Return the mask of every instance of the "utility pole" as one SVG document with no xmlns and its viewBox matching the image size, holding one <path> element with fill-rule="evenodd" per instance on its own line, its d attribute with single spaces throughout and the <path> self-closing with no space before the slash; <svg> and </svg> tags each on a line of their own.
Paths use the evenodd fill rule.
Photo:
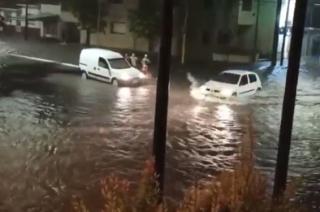
<svg viewBox="0 0 320 212">
<path fill-rule="evenodd" d="M 275 66 L 277 63 L 278 44 L 279 40 L 279 22 L 281 10 L 282 2 L 282 0 L 277 0 L 276 16 L 274 32 L 273 43 L 273 49 L 271 61 L 271 66 Z"/>
<path fill-rule="evenodd" d="M 159 60 L 159 70 L 157 84 L 156 104 L 155 115 L 154 131 L 153 144 L 153 153 L 155 161 L 155 173 L 159 188 L 159 203 L 161 203 L 163 199 L 164 185 L 165 159 L 166 149 L 167 123 L 168 108 L 169 86 L 169 76 L 171 65 L 171 47 L 172 43 L 173 23 L 173 0 L 163 0 L 162 11 L 161 39 L 160 47 Z"/>
<path fill-rule="evenodd" d="M 25 22 L 24 35 L 24 39 L 27 40 L 28 40 L 28 31 L 29 19 L 28 21 L 29 17 L 28 11 L 29 9 L 29 5 L 28 0 L 25 0 L 25 5 L 26 3 L 25 8 Z"/>
<path fill-rule="evenodd" d="M 284 60 L 284 55 L 286 40 L 288 28 L 288 22 L 289 14 L 290 4 L 290 0 L 287 0 L 287 5 L 288 3 L 287 8 L 285 22 L 284 32 L 282 46 L 281 51 L 280 64 L 282 67 Z"/>
<path fill-rule="evenodd" d="M 277 163 L 276 167 L 274 184 L 273 197 L 276 201 L 282 198 L 284 194 L 286 188 L 288 168 L 290 150 L 292 130 L 294 115 L 295 103 L 299 72 L 301 53 L 304 31 L 305 22 L 307 6 L 308 0 L 297 0 L 295 4 L 295 8 L 292 32 L 292 41 L 290 47 L 289 59 L 284 98 L 282 111 L 282 115 L 280 131 L 278 152 L 277 159 Z"/>
<path fill-rule="evenodd" d="M 99 33 L 100 32 L 101 22 L 101 5 L 103 1 L 104 0 L 97 0 L 98 2 L 98 9 L 97 24 L 97 32 Z"/>
<path fill-rule="evenodd" d="M 256 9 L 256 22 L 255 29 L 254 46 L 254 50 L 252 58 L 253 63 L 256 59 L 256 55 L 258 51 L 258 40 L 259 28 L 259 24 L 260 8 L 260 0 L 257 0 L 256 3 L 257 4 Z"/>
<path fill-rule="evenodd" d="M 181 58 L 181 64 L 183 65 L 185 64 L 186 52 L 186 47 L 187 33 L 188 27 L 189 11 L 189 0 L 185 0 L 185 12 L 184 17 L 183 30 L 182 41 Z"/>
</svg>

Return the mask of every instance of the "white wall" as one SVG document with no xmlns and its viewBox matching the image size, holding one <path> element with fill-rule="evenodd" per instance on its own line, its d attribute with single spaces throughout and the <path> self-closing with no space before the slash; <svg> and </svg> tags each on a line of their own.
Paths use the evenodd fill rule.
<svg viewBox="0 0 320 212">
<path fill-rule="evenodd" d="M 52 14 L 59 15 L 62 13 L 61 5 L 59 4 L 60 5 L 45 4 L 41 4 L 40 7 L 40 12 L 43 13 L 48 13 Z"/>
<path fill-rule="evenodd" d="M 70 12 L 66 11 L 62 11 L 60 17 L 63 22 L 73 23 L 77 23 L 79 22 L 77 18 Z"/>
<path fill-rule="evenodd" d="M 29 15 L 36 15 L 40 14 L 40 10 L 39 6 L 35 5 L 29 5 L 28 12 Z M 29 21 L 29 26 L 27 27 L 31 28 L 40 29 L 41 27 L 41 22 L 39 21 Z M 24 17 L 26 14 L 25 9 L 25 5 L 23 4 L 18 5 L 22 7 L 21 10 L 21 15 Z M 25 27 L 25 21 L 21 21 L 21 26 L 24 27 Z"/>
</svg>

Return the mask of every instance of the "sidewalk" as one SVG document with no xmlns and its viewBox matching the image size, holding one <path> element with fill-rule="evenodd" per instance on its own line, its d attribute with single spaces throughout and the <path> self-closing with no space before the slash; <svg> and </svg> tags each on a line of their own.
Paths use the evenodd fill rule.
<svg viewBox="0 0 320 212">
<path fill-rule="evenodd" d="M 39 40 L 31 40 L 26 41 L 19 37 L 14 37 L 0 36 L 0 41 L 6 45 L 5 51 L 9 51 L 18 54 L 31 57 L 36 57 L 47 60 L 51 60 L 55 61 L 59 63 L 67 63 L 76 65 L 78 64 L 79 56 L 81 51 L 85 46 L 78 44 L 68 44 L 64 45 L 56 42 L 45 41 Z M 250 70 L 258 72 L 263 74 L 269 66 L 270 62 L 266 61 L 260 61 L 254 64 L 247 64 L 215 63 L 211 63 L 205 64 L 201 63 L 193 64 L 188 64 L 183 66 L 179 65 L 178 60 L 173 60 L 172 65 L 172 78 L 180 79 L 185 77 L 187 73 L 191 73 L 198 78 L 203 79 L 208 79 L 222 71 L 228 69 L 239 69 Z M 154 76 L 156 76 L 158 67 L 156 59 L 153 59 L 153 63 L 151 67 L 150 67 L 152 71 Z M 123 53 L 124 51 L 120 52 Z"/>
<path fill-rule="evenodd" d="M 5 42 L 8 47 L 10 47 L 10 51 L 19 54 L 28 56 L 37 57 L 44 59 L 53 60 L 58 62 L 65 63 L 78 64 L 78 59 L 82 48 L 85 48 L 79 44 L 71 44 L 65 45 L 55 42 L 44 41 L 38 40 L 30 40 L 26 41 L 20 38 L 15 38 L 0 36 L 0 41 Z"/>
</svg>

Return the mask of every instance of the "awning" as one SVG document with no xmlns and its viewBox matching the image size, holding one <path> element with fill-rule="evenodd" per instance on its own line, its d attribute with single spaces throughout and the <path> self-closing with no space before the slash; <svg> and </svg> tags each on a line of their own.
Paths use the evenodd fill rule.
<svg viewBox="0 0 320 212">
<path fill-rule="evenodd" d="M 57 20 L 59 19 L 59 15 L 48 13 L 41 13 L 36 15 L 32 14 L 31 13 L 28 17 L 28 20 L 33 21 L 44 21 L 53 20 Z M 24 16 L 20 16 L 18 17 L 11 17 L 11 21 L 12 20 L 24 21 L 26 17 Z"/>
</svg>

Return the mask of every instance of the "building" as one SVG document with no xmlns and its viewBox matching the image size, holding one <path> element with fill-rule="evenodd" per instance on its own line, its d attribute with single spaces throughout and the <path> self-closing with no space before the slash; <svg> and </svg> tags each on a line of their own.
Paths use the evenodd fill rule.
<svg viewBox="0 0 320 212">
<path fill-rule="evenodd" d="M 260 57 L 269 57 L 272 52 L 273 38 L 276 10 L 276 0 L 240 0 L 236 1 L 232 0 L 207 0 L 189 1 L 189 6 L 185 7 L 187 0 L 179 4 L 175 9 L 175 22 L 172 53 L 176 56 L 181 56 L 183 47 L 185 50 L 185 59 L 190 62 L 197 61 L 201 62 L 206 61 L 218 61 L 248 63 L 254 61 Z M 135 39 L 133 35 L 129 30 L 129 11 L 137 8 L 139 4 L 139 0 L 110 0 L 108 6 L 108 14 L 105 18 L 107 25 L 103 33 L 91 33 L 91 44 L 119 49 L 134 49 L 138 51 L 149 51 L 149 44 L 147 40 L 141 38 Z M 186 22 L 186 45 L 183 44 L 183 26 Z M 83 30 L 81 39 L 84 44 L 86 38 L 86 34 Z M 155 45 L 154 51 L 158 51 L 158 45 Z M 189 14 L 187 20 L 185 20 L 185 14 Z"/>
<path fill-rule="evenodd" d="M 198 1 L 190 1 L 191 6 L 190 15 L 188 22 L 186 56 L 188 61 L 206 61 L 211 60 L 216 61 L 233 62 L 246 63 L 254 61 L 258 58 L 270 57 L 272 50 L 276 11 L 276 0 L 226 0 L 222 1 L 218 0 L 200 0 Z"/>
<path fill-rule="evenodd" d="M 57 40 L 61 41 L 72 42 L 79 42 L 79 37 L 78 22 L 76 18 L 69 12 L 62 10 L 61 4 L 29 4 L 28 7 L 28 36 L 35 38 L 48 38 Z M 26 4 L 17 4 L 10 7 L 0 7 L 0 16 L 3 16 L 5 20 L 5 26 L 2 30 L 8 34 L 22 34 L 25 30 L 26 8 Z"/>
<path fill-rule="evenodd" d="M 106 27 L 101 32 L 97 32 L 91 33 L 90 40 L 91 45 L 101 46 L 109 48 L 128 50 L 133 50 L 143 52 L 147 52 L 152 49 L 153 52 L 157 52 L 159 48 L 159 38 L 151 48 L 150 45 L 149 41 L 143 38 L 137 38 L 130 32 L 129 27 L 129 15 L 130 11 L 137 9 L 139 6 L 139 0 L 109 0 L 107 6 L 107 10 L 108 12 L 106 17 L 104 17 L 106 23 Z M 177 56 L 178 52 L 178 39 L 177 32 L 174 33 L 173 43 L 172 54 Z M 81 43 L 85 44 L 86 38 L 86 32 L 84 29 L 81 33 Z"/>
<path fill-rule="evenodd" d="M 320 64 L 320 0 L 310 0 L 308 3 L 308 10 L 306 20 L 306 25 L 303 44 L 302 55 L 305 59 L 310 60 L 319 64 Z"/>
</svg>

